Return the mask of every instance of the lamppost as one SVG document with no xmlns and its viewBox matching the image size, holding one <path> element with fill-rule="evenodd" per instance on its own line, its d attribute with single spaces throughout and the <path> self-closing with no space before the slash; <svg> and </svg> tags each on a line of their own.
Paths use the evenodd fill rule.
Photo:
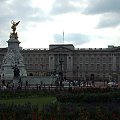
<svg viewBox="0 0 120 120">
<path fill-rule="evenodd" d="M 59 62 L 60 64 L 60 73 L 62 77 L 61 76 L 62 79 L 60 80 L 64 79 L 62 78 L 63 76 L 63 72 L 62 68 L 64 60 L 63 62 L 62 58 Z"/>
<path fill-rule="evenodd" d="M 78 80 L 78 74 L 79 66 L 77 66 L 77 82 Z"/>
<path fill-rule="evenodd" d="M 60 87 L 62 87 L 63 75 L 63 73 L 62 68 L 64 60 L 63 62 L 62 58 L 59 62 L 60 64 L 60 73 L 59 71 L 60 79 Z"/>
<path fill-rule="evenodd" d="M 81 83 L 81 82 L 78 77 L 79 67 L 78 65 L 77 68 L 77 81 L 79 85 L 79 88 Z"/>
</svg>

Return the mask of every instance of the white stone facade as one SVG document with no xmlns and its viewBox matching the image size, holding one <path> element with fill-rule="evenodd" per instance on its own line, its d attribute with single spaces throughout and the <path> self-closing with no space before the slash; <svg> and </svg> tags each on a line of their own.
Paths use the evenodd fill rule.
<svg viewBox="0 0 120 120">
<path fill-rule="evenodd" d="M 120 48 L 119 46 L 117 47 L 114 46 L 106 48 L 88 48 L 90 49 L 82 48 L 77 49 L 71 44 L 53 44 L 55 45 L 50 45 L 49 49 L 24 49 L 20 52 L 23 56 L 24 61 L 26 70 L 27 70 L 27 74 L 30 75 L 31 74 L 35 76 L 48 76 L 52 73 L 54 72 L 59 73 L 61 69 L 60 61 L 62 58 L 63 63 L 62 64 L 62 69 L 64 76 L 68 79 L 78 79 L 82 80 L 88 77 L 89 79 L 92 73 L 95 77 L 95 80 L 107 80 L 113 76 L 113 78 L 120 80 Z M 1 61 L 3 57 L 2 52 L 4 50 L 1 50 L 0 53 L 0 59 Z"/>
</svg>

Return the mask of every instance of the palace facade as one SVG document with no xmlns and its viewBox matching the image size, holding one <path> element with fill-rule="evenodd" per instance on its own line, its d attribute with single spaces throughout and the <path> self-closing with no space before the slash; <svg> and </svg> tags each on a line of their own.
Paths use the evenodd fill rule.
<svg viewBox="0 0 120 120">
<path fill-rule="evenodd" d="M 108 46 L 108 48 L 76 48 L 71 44 L 51 44 L 53 45 L 49 45 L 49 49 L 21 49 L 21 53 L 23 57 L 25 66 L 27 71 L 27 75 L 30 76 L 30 75 L 37 76 L 44 76 L 57 75 L 61 72 L 63 73 L 63 77 L 66 79 L 73 80 L 81 80 L 90 79 L 93 75 L 95 80 L 105 80 L 114 79 L 119 80 L 120 78 L 120 46 L 117 47 L 113 46 Z M 7 48 L 0 48 L 0 65 L 1 67 L 2 63 L 3 58 L 7 51 Z"/>
</svg>

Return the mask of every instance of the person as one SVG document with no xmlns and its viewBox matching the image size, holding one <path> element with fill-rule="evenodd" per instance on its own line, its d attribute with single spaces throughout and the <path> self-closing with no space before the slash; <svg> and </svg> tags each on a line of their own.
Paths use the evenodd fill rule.
<svg viewBox="0 0 120 120">
<path fill-rule="evenodd" d="M 95 82 L 96 81 L 92 80 L 92 86 L 95 87 Z"/>
<path fill-rule="evenodd" d="M 28 81 L 26 79 L 26 88 L 28 85 Z"/>
<path fill-rule="evenodd" d="M 22 87 L 22 83 L 21 76 L 18 83 L 19 85 L 20 90 Z"/>
<path fill-rule="evenodd" d="M 2 86 L 6 86 L 5 81 L 6 80 L 2 80 Z"/>
</svg>

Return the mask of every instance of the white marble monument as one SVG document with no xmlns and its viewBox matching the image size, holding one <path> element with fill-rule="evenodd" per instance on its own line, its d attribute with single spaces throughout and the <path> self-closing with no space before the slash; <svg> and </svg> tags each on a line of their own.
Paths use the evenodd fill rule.
<svg viewBox="0 0 120 120">
<path fill-rule="evenodd" d="M 12 23 L 11 29 L 12 27 L 12 33 L 10 33 L 10 39 L 7 41 L 8 45 L 7 52 L 5 56 L 4 55 L 3 63 L 1 67 L 1 78 L 6 81 L 9 80 L 7 81 L 11 80 L 10 81 L 15 79 L 14 69 L 17 65 L 17 69 L 18 68 L 20 72 L 19 76 L 27 76 L 27 71 L 26 73 L 25 67 L 23 62 L 23 58 L 20 52 L 20 46 L 19 48 L 20 41 L 19 43 L 18 36 L 16 30 L 16 26 L 18 25 L 20 21 L 18 22 L 14 22 L 12 19 L 11 23 Z"/>
</svg>

